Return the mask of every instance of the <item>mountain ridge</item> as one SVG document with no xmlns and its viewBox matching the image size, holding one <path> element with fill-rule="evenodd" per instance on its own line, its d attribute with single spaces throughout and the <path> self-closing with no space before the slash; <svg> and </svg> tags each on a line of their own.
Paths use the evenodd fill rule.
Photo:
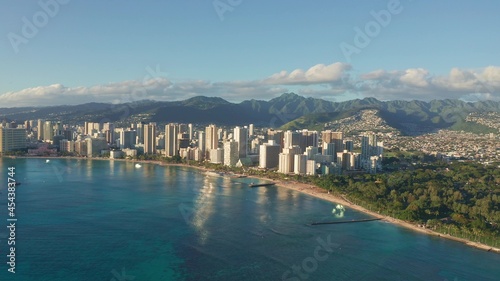
<svg viewBox="0 0 500 281">
<path fill-rule="evenodd" d="M 349 113 L 365 109 L 375 109 L 380 111 L 380 116 L 391 126 L 399 129 L 404 133 L 410 133 L 405 127 L 405 123 L 411 124 L 413 129 L 416 125 L 422 132 L 430 132 L 439 129 L 453 128 L 454 124 L 462 124 L 458 127 L 471 127 L 462 125 L 467 115 L 474 112 L 500 112 L 500 102 L 488 101 L 468 102 L 450 99 L 425 101 L 413 100 L 409 101 L 403 100 L 383 101 L 370 97 L 339 102 L 329 101 L 322 99 L 301 96 L 294 93 L 285 93 L 268 101 L 252 99 L 236 103 L 230 102 L 219 97 L 196 96 L 180 101 L 164 101 L 144 100 L 120 104 L 113 104 L 93 102 L 77 105 L 38 107 L 0 108 L 0 118 L 18 122 L 26 120 L 42 119 L 64 121 L 72 124 L 86 121 L 126 123 L 139 121 L 163 123 L 174 122 L 186 122 L 200 124 L 217 123 L 223 125 L 238 125 L 250 123 L 264 127 L 279 127 L 300 118 L 319 118 L 326 121 L 325 116 L 317 116 L 330 113 L 331 117 L 344 116 Z"/>
</svg>

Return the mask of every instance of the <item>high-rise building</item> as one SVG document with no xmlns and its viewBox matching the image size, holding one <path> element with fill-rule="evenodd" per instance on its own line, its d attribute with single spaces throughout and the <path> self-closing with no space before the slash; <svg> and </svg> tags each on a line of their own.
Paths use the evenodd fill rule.
<svg viewBox="0 0 500 281">
<path fill-rule="evenodd" d="M 292 173 L 294 170 L 294 155 L 299 154 L 301 153 L 301 149 L 298 145 L 294 145 L 288 148 L 284 148 L 282 153 L 279 154 L 279 169 L 278 167 L 279 172 L 284 173 Z"/>
<path fill-rule="evenodd" d="M 330 163 L 334 161 L 334 159 L 333 155 L 328 155 L 316 154 L 313 156 L 313 160 L 315 160 L 317 164 L 318 163 L 324 164 L 325 163 Z"/>
<path fill-rule="evenodd" d="M 217 149 L 218 147 L 218 134 L 217 127 L 213 124 L 206 127 L 205 134 L 205 151 L 209 152 L 207 156 L 208 159 L 211 159 L 209 155 L 212 149 Z"/>
<path fill-rule="evenodd" d="M 234 139 L 238 144 L 238 152 L 239 158 L 244 158 L 247 156 L 248 146 L 248 128 L 236 127 L 234 129 L 234 133 L 233 137 Z"/>
<path fill-rule="evenodd" d="M 221 128 L 220 127 L 217 131 L 217 140 L 219 141 L 223 139 L 225 130 L 224 130 Z M 226 134 L 227 136 L 227 131 Z"/>
<path fill-rule="evenodd" d="M 318 147 L 310 146 L 308 146 L 305 151 L 305 153 L 307 157 L 308 160 L 314 159 L 314 157 L 317 153 L 318 155 Z"/>
<path fill-rule="evenodd" d="M 325 143 L 333 143 L 335 144 L 334 148 L 335 150 L 332 155 L 334 155 L 334 160 L 336 160 L 336 154 L 338 152 L 342 152 L 344 149 L 343 132 L 333 132 L 330 130 L 325 130 L 327 131 L 322 131 L 322 142 Z"/>
<path fill-rule="evenodd" d="M 144 126 L 147 125 L 143 122 L 139 122 L 141 123 L 137 123 L 136 127 L 137 135 L 136 143 L 139 144 L 143 144 L 144 142 Z"/>
<path fill-rule="evenodd" d="M 306 174 L 309 175 L 316 175 L 316 161 L 314 160 L 307 160 L 306 165 Z"/>
<path fill-rule="evenodd" d="M 333 143 L 334 143 L 334 140 L 338 140 L 343 139 L 343 132 L 334 132 L 330 130 L 320 132 L 322 133 L 321 138 L 322 136 L 322 142 Z"/>
<path fill-rule="evenodd" d="M 203 131 L 198 131 L 198 147 L 202 153 L 202 154 L 204 158 L 206 146 L 205 132 Z"/>
<path fill-rule="evenodd" d="M 335 155 L 336 151 L 335 147 L 335 143 L 329 143 L 325 142 L 323 143 L 322 154 L 325 155 Z"/>
<path fill-rule="evenodd" d="M 302 133 L 301 147 L 304 152 L 305 150 L 305 148 L 310 146 L 314 147 L 318 147 L 319 139 L 318 133 L 317 131 L 313 131 L 303 130 Z"/>
<path fill-rule="evenodd" d="M 217 148 L 215 149 L 211 149 L 209 152 L 210 158 L 210 162 L 216 164 L 222 164 L 224 160 L 224 149 L 222 148 Z"/>
<path fill-rule="evenodd" d="M 92 138 L 88 137 L 87 139 L 86 137 L 87 147 L 87 156 L 92 157 L 98 156 L 100 155 L 102 150 L 104 150 L 108 149 L 107 143 L 105 139 L 103 138 Z"/>
<path fill-rule="evenodd" d="M 44 130 L 43 128 L 44 120 L 40 119 L 38 119 L 37 122 L 37 140 L 39 141 L 43 141 L 44 139 L 43 134 Z"/>
<path fill-rule="evenodd" d="M 188 125 L 186 124 L 179 124 L 178 127 L 178 132 L 181 133 L 186 133 L 187 135 L 188 131 Z"/>
<path fill-rule="evenodd" d="M 193 135 L 193 124 L 189 123 L 188 126 L 189 139 L 190 141 L 193 140 L 194 136 Z"/>
<path fill-rule="evenodd" d="M 107 123 L 103 123 L 102 128 L 103 131 L 112 130 L 114 130 L 114 124 L 109 122 L 105 122 Z"/>
<path fill-rule="evenodd" d="M 298 132 L 293 132 L 289 130 L 284 133 L 284 147 L 282 148 L 288 148 L 293 146 L 296 145 L 300 147 L 302 136 L 302 134 Z M 304 149 L 305 151 L 305 146 Z"/>
<path fill-rule="evenodd" d="M 190 145 L 189 134 L 187 133 L 179 133 L 177 139 L 177 148 L 179 149 L 184 148 L 184 149 L 189 147 Z"/>
<path fill-rule="evenodd" d="M 248 153 L 251 154 L 259 154 L 259 150 L 260 146 L 262 143 L 262 139 L 260 138 L 255 138 L 250 141 L 250 143 Z"/>
<path fill-rule="evenodd" d="M 84 130 L 83 134 L 86 135 L 88 135 L 89 129 L 89 122 L 85 121 L 87 122 L 84 122 Z"/>
<path fill-rule="evenodd" d="M 59 142 L 59 148 L 61 152 L 74 152 L 74 146 L 75 142 L 71 140 L 65 139 L 64 139 Z"/>
<path fill-rule="evenodd" d="M 156 123 L 149 123 L 151 124 L 143 125 L 144 139 L 144 154 L 155 154 L 156 152 L 156 145 L 155 147 L 156 139 Z"/>
<path fill-rule="evenodd" d="M 202 161 L 203 159 L 203 153 L 199 147 L 197 147 L 193 149 L 194 159 L 196 161 Z"/>
<path fill-rule="evenodd" d="M 307 168 L 307 156 L 303 154 L 297 154 L 295 155 L 294 156 L 294 173 L 297 174 L 303 175 L 306 174 Z"/>
<path fill-rule="evenodd" d="M 98 122 L 94 122 L 93 125 L 93 129 L 97 131 L 97 132 L 101 132 L 103 128 L 103 124 Z"/>
<path fill-rule="evenodd" d="M 298 145 L 294 145 L 291 147 L 287 148 L 283 148 L 282 151 L 284 153 L 297 154 L 301 154 L 302 152 L 301 153 L 301 149 Z"/>
<path fill-rule="evenodd" d="M 65 139 L 69 140 L 73 140 L 73 131 L 70 129 L 66 129 L 62 131 L 62 134 Z"/>
<path fill-rule="evenodd" d="M 0 153 L 1 153 L 18 149 L 22 149 L 27 148 L 26 135 L 26 130 L 23 128 L 10 128 L 0 127 Z"/>
<path fill-rule="evenodd" d="M 178 148 L 177 144 L 178 144 L 177 140 L 178 136 L 178 131 L 179 127 L 175 124 L 174 123 L 170 123 L 165 126 L 165 155 L 168 157 L 172 157 L 178 155 Z"/>
<path fill-rule="evenodd" d="M 279 162 L 280 146 L 281 145 L 277 144 L 274 140 L 269 140 L 268 143 L 261 145 L 259 150 L 259 167 L 262 168 L 266 168 L 268 169 L 278 167 Z"/>
<path fill-rule="evenodd" d="M 355 163 L 351 163 L 351 154 L 353 153 L 350 153 L 346 150 L 342 151 L 344 152 L 337 152 L 337 163 L 341 168 L 343 170 L 351 170 L 351 168 L 354 164 Z"/>
<path fill-rule="evenodd" d="M 229 133 L 229 135 L 227 131 L 228 130 L 223 130 L 222 133 L 222 141 L 225 141 L 233 138 L 233 135 Z"/>
<path fill-rule="evenodd" d="M 345 149 L 349 152 L 352 152 L 354 149 L 354 144 L 352 140 L 346 140 L 344 141 L 344 145 Z"/>
<path fill-rule="evenodd" d="M 103 124 L 103 131 L 105 135 L 106 139 L 107 142 L 110 143 L 110 144 L 115 142 L 115 135 L 114 130 L 115 132 L 115 127 L 113 123 L 108 122 Z"/>
<path fill-rule="evenodd" d="M 369 159 L 369 166 L 368 171 L 373 174 L 377 173 L 378 169 L 380 165 L 381 159 L 377 156 L 371 156 Z"/>
<path fill-rule="evenodd" d="M 361 156 L 364 161 L 365 161 L 369 160 L 371 156 L 373 156 L 377 155 L 377 137 L 378 136 L 373 133 L 367 133 L 361 137 L 361 150 L 362 148 Z"/>
<path fill-rule="evenodd" d="M 374 154 L 380 157 L 383 155 L 384 148 L 383 145 L 383 141 L 379 141 L 381 142 L 377 142 L 376 154 Z"/>
<path fill-rule="evenodd" d="M 350 167 L 347 169 L 352 170 L 358 169 L 360 168 L 359 153 L 356 153 L 350 152 Z"/>
<path fill-rule="evenodd" d="M 284 146 L 284 132 L 280 130 L 274 131 L 276 130 L 268 129 L 267 134 L 267 139 L 270 140 L 274 140 L 282 149 Z"/>
<path fill-rule="evenodd" d="M 233 140 L 229 140 L 229 141 L 224 142 L 224 165 L 232 167 L 234 167 L 238 161 L 239 157 L 238 153 L 238 149 L 239 147 L 237 142 Z"/>
<path fill-rule="evenodd" d="M 254 136 L 254 124 L 249 124 L 248 133 L 249 133 L 249 137 Z"/>
<path fill-rule="evenodd" d="M 95 134 L 95 133 L 99 133 L 102 129 L 103 125 L 100 123 L 89 122 L 85 122 L 84 127 L 84 134 L 87 135 L 91 136 Z"/>
<path fill-rule="evenodd" d="M 87 154 L 87 141 L 79 139 L 77 139 L 74 144 L 75 152 L 80 156 L 86 156 Z"/>
<path fill-rule="evenodd" d="M 45 142 L 49 142 L 53 140 L 54 135 L 54 131 L 52 122 L 50 121 L 45 121 L 43 128 L 44 132 L 43 131 L 44 140 Z"/>
<path fill-rule="evenodd" d="M 162 150 L 163 153 L 166 153 L 164 152 L 165 148 L 165 135 L 163 134 L 159 134 L 156 138 L 156 146 L 158 151 L 161 150 Z"/>
<path fill-rule="evenodd" d="M 120 145 L 120 149 L 123 149 L 132 148 L 135 146 L 137 133 L 135 130 L 128 130 L 130 129 L 124 130 L 123 128 L 119 131 Z"/>
<path fill-rule="evenodd" d="M 279 156 L 279 160 L 278 171 L 281 173 L 285 173 L 285 174 L 293 172 L 293 157 L 294 155 L 287 153 L 280 153 Z"/>
<path fill-rule="evenodd" d="M 63 127 L 60 121 L 58 121 L 54 126 L 54 135 L 62 135 L 63 129 Z"/>
</svg>

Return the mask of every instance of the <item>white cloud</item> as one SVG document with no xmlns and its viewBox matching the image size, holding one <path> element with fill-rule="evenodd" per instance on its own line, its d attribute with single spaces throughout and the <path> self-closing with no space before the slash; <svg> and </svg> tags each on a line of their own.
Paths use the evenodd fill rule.
<svg viewBox="0 0 500 281">
<path fill-rule="evenodd" d="M 386 79 L 389 75 L 386 70 L 381 69 L 380 69 L 364 74 L 361 75 L 361 79 L 370 80 L 377 80 Z"/>
<path fill-rule="evenodd" d="M 391 71 L 379 70 L 362 75 L 360 79 L 356 82 L 357 90 L 367 96 L 374 96 L 383 99 L 416 99 L 425 100 L 445 98 L 452 98 L 456 99 L 468 97 L 469 96 L 484 99 L 491 99 L 498 98 L 500 90 L 500 68 L 491 66 L 480 70 L 465 70 L 457 68 L 451 69 L 448 75 L 436 76 L 430 75 L 428 70 L 421 68 L 415 68 L 399 71 Z"/>
<path fill-rule="evenodd" d="M 418 87 L 426 87 L 430 84 L 427 81 L 428 71 L 424 69 L 420 68 L 416 69 L 407 69 L 405 72 L 400 78 L 401 81 L 406 84 Z"/>
<path fill-rule="evenodd" d="M 284 70 L 278 73 L 272 75 L 268 78 L 264 80 L 265 83 L 270 84 L 279 84 L 283 85 L 294 84 L 302 84 L 306 85 L 309 84 L 330 83 L 335 82 L 341 80 L 345 76 L 346 72 L 351 69 L 351 66 L 348 64 L 337 62 L 329 65 L 319 64 L 313 66 L 306 71 L 299 69 L 294 70 L 289 73 Z"/>
<path fill-rule="evenodd" d="M 148 99 L 163 101 L 183 100 L 198 95 L 221 97 L 233 102 L 238 102 L 249 99 L 259 99 L 268 100 L 287 92 L 293 91 L 304 96 L 334 100 L 364 97 L 373 97 L 384 100 L 399 99 L 407 100 L 412 99 L 426 100 L 448 98 L 479 100 L 500 98 L 500 67 L 492 66 L 473 70 L 454 68 L 446 75 L 433 75 L 425 68 L 411 68 L 403 70 L 389 70 L 380 69 L 354 76 L 350 65 L 342 63 L 334 63 L 329 65 L 319 64 L 313 66 L 305 71 L 298 69 L 276 73 L 260 80 L 215 82 L 203 80 L 172 81 L 163 77 L 139 81 L 131 80 L 87 87 L 67 87 L 61 84 L 41 86 L 0 94 L 0 107 L 23 106 L 42 106 L 66 104 L 80 104 L 90 102 L 124 103 Z"/>
</svg>

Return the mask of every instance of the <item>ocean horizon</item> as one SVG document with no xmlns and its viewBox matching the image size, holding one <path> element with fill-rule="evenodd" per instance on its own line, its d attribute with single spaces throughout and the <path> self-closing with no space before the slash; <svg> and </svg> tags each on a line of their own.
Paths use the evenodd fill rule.
<svg viewBox="0 0 500 281">
<path fill-rule="evenodd" d="M 236 178 L 213 176 L 194 168 L 143 163 L 137 168 L 133 162 L 81 159 L 27 158 L 1 158 L 0 213 L 4 226 L 0 227 L 0 280 L 460 280 L 497 280 L 500 275 L 500 255 L 473 248 L 460 243 L 423 234 L 384 221 L 310 226 L 311 222 L 368 219 L 373 217 L 347 207 L 342 211 L 333 203 L 292 190 L 273 186 L 249 188 L 248 184 L 257 180 L 250 178 Z M 23 184 L 16 187 L 15 274 L 8 271 L 9 238 L 7 199 L 7 175 L 9 167 L 16 167 L 14 178 Z"/>
</svg>

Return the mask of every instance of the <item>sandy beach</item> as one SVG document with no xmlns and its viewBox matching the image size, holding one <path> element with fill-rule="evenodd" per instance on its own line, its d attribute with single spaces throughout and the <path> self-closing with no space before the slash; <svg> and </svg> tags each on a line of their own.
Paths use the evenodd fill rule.
<svg viewBox="0 0 500 281">
<path fill-rule="evenodd" d="M 378 213 L 364 208 L 338 196 L 329 193 L 323 189 L 314 185 L 301 183 L 293 181 L 284 181 L 255 176 L 248 176 L 249 178 L 253 178 L 261 180 L 274 182 L 279 188 L 285 188 L 293 190 L 328 201 L 344 205 L 346 207 L 362 212 L 391 223 L 422 233 L 463 243 L 470 246 L 487 251 L 500 253 L 500 249 L 476 242 L 470 241 L 466 239 L 455 237 L 448 234 L 444 234 L 404 221 L 387 216 Z M 145 160 L 112 159 L 106 158 L 93 158 L 71 157 L 37 157 L 21 156 L 15 158 L 44 158 L 49 159 L 53 158 L 66 159 L 82 159 L 95 160 L 118 161 L 149 164 L 156 164 L 162 166 L 177 166 L 197 169 L 203 171 L 210 171 L 212 170 L 201 166 L 196 166 L 185 164 L 167 163 L 159 161 Z"/>
<path fill-rule="evenodd" d="M 271 181 L 275 182 L 278 187 L 290 189 L 310 195 L 331 202 L 341 204 L 352 209 L 354 209 L 391 223 L 422 233 L 435 236 L 460 242 L 473 247 L 492 252 L 500 253 L 500 249 L 476 242 L 471 241 L 464 239 L 447 235 L 425 228 L 419 226 L 411 223 L 380 214 L 364 208 L 338 196 L 329 193 L 323 189 L 313 185 L 289 181 L 286 182 L 273 180 L 265 178 L 260 178 L 258 179 Z"/>
</svg>

